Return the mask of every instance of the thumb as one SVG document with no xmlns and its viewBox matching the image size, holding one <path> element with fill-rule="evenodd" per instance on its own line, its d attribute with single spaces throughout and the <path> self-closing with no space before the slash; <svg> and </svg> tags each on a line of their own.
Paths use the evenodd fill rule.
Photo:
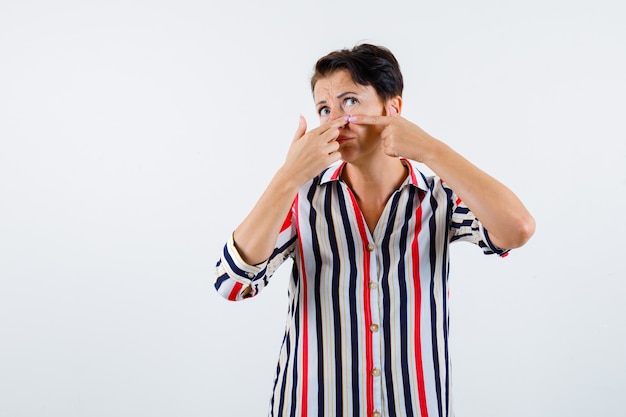
<svg viewBox="0 0 626 417">
<path fill-rule="evenodd" d="M 299 120 L 299 124 L 297 129 L 294 135 L 293 142 L 297 141 L 299 139 L 306 133 L 307 125 L 305 118 L 301 115 Z"/>
</svg>

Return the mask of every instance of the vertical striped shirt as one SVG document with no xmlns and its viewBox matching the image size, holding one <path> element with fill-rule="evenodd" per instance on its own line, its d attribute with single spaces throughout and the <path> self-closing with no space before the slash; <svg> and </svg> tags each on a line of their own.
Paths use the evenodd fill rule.
<svg viewBox="0 0 626 417">
<path fill-rule="evenodd" d="M 354 195 L 340 176 L 345 162 L 330 167 L 299 190 L 291 210 L 282 227 L 273 252 L 268 260 L 258 265 L 248 265 L 239 255 L 231 237 L 217 265 L 215 286 L 220 295 L 230 300 L 239 300 L 256 295 L 269 283 L 274 272 L 288 258 L 294 259 L 289 288 L 288 320 L 279 356 L 269 413 L 273 416 L 423 416 L 436 417 L 453 416 L 450 383 L 448 283 L 450 242 L 465 240 L 475 243 L 486 253 L 504 256 L 507 252 L 494 246 L 482 225 L 451 189 L 437 177 L 425 177 L 413 161 L 403 160 L 408 172 L 406 180 L 390 197 L 373 233 L 369 231 Z"/>
</svg>

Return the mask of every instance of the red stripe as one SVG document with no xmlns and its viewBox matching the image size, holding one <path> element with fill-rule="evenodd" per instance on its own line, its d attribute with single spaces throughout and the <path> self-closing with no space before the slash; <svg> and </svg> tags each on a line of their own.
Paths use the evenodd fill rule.
<svg viewBox="0 0 626 417">
<path fill-rule="evenodd" d="M 413 167 L 409 161 L 403 158 L 401 158 L 405 163 L 409 170 L 411 178 L 412 183 L 415 185 L 417 185 L 418 184 L 416 175 L 415 174 Z"/>
<path fill-rule="evenodd" d="M 363 245 L 364 259 L 364 263 L 363 267 L 364 273 L 364 303 L 365 309 L 364 313 L 365 319 L 366 351 L 366 360 L 367 382 L 366 393 L 367 403 L 366 407 L 367 415 L 372 415 L 374 411 L 373 376 L 370 374 L 373 369 L 373 351 L 372 346 L 373 342 L 370 327 L 372 323 L 371 304 L 369 284 L 370 280 L 370 252 L 367 248 L 369 242 L 363 216 L 353 193 L 349 189 L 349 193 L 356 215 L 357 223 Z"/>
<path fill-rule="evenodd" d="M 243 286 L 243 284 L 238 282 L 236 282 L 231 291 L 228 297 L 228 300 L 233 301 L 235 301 L 237 296 L 239 293 Z"/>
<path fill-rule="evenodd" d="M 302 245 L 302 240 L 298 238 L 301 265 L 302 293 L 302 303 L 300 304 L 302 309 L 302 393 L 301 391 L 302 405 L 301 416 L 306 417 L 308 412 L 308 316 L 307 311 L 308 301 L 307 288 L 306 269 L 304 259 L 304 253 Z M 294 201 L 295 210 L 296 226 L 299 235 L 300 235 L 300 231 L 298 205 L 298 195 Z"/>
<path fill-rule="evenodd" d="M 292 225 L 292 219 L 291 210 L 286 217 L 281 227 L 280 231 L 281 233 Z"/>
<path fill-rule="evenodd" d="M 415 297 L 415 310 L 414 329 L 415 341 L 414 345 L 415 349 L 415 355 L 416 369 L 418 381 L 418 392 L 421 416 L 427 417 L 428 413 L 426 401 L 424 375 L 422 359 L 420 325 L 421 321 L 421 292 L 420 269 L 420 262 L 418 238 L 421 230 L 422 216 L 422 208 L 421 204 L 422 196 L 420 192 L 420 204 L 416 212 L 415 219 L 415 233 L 411 247 L 412 251 L 412 264 L 414 285 Z"/>
<path fill-rule="evenodd" d="M 336 180 L 339 176 L 342 170 L 344 165 L 345 165 L 345 162 L 342 162 L 338 167 L 333 174 L 330 179 L 332 180 Z"/>
</svg>

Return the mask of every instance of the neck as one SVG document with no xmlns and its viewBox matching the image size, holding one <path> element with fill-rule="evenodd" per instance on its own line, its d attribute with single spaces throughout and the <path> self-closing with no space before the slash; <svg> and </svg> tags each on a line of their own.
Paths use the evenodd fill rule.
<svg viewBox="0 0 626 417">
<path fill-rule="evenodd" d="M 356 195 L 357 199 L 361 200 L 366 198 L 386 202 L 391 195 L 402 183 L 406 178 L 406 169 L 400 159 L 385 156 L 374 161 L 370 161 L 366 164 L 348 163 L 344 168 L 342 176 L 344 180 Z"/>
</svg>

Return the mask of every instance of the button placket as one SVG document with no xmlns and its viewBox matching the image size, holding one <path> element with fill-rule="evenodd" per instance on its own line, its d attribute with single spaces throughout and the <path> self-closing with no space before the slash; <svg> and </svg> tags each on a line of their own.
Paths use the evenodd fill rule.
<svg viewBox="0 0 626 417">
<path fill-rule="evenodd" d="M 372 342 L 372 353 L 373 359 L 369 377 L 373 379 L 374 397 L 374 410 L 380 410 L 382 406 L 382 386 L 381 339 L 381 335 L 379 331 L 380 315 L 381 315 L 379 298 L 380 292 L 376 290 L 380 287 L 378 283 L 380 264 L 377 256 L 376 245 L 370 241 L 367 246 L 367 250 L 371 253 L 370 260 L 370 272 L 369 281 L 367 285 L 370 290 L 370 309 L 371 313 L 370 317 L 371 321 L 368 324 L 368 328 Z"/>
</svg>

